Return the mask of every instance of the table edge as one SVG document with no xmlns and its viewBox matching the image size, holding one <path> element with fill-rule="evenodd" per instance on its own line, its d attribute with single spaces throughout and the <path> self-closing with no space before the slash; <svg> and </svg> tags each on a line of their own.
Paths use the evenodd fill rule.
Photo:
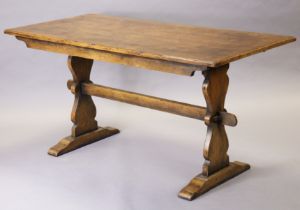
<svg viewBox="0 0 300 210">
<path fill-rule="evenodd" d="M 197 65 L 211 67 L 218 67 L 249 56 L 252 55 L 267 51 L 267 50 L 287 44 L 296 41 L 296 37 L 293 36 L 277 35 L 286 38 L 281 41 L 276 41 L 268 46 L 255 49 L 256 50 L 250 50 L 245 52 L 241 55 L 239 54 L 231 56 L 227 56 L 214 61 L 207 61 L 199 59 L 191 59 L 179 57 L 163 55 L 144 52 L 139 52 L 134 50 L 105 46 L 98 43 L 96 48 L 95 45 L 86 43 L 82 44 L 83 43 L 79 44 L 79 42 L 62 39 L 56 37 L 44 36 L 46 38 L 43 38 L 43 35 L 39 35 L 39 37 L 32 33 L 25 33 L 15 30 L 15 28 L 11 28 L 4 30 L 4 33 L 10 35 L 14 35 L 12 36 L 27 38 L 40 41 L 45 41 L 52 42 L 58 44 L 66 44 L 72 46 L 84 48 L 89 49 L 99 50 L 127 55 L 131 55 L 139 57 L 169 61 L 181 63 L 186 64 Z"/>
</svg>

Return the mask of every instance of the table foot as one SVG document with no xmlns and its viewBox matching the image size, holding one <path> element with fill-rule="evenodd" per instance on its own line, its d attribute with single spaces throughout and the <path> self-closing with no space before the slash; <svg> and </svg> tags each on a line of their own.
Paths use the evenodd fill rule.
<svg viewBox="0 0 300 210">
<path fill-rule="evenodd" d="M 111 136 L 120 132 L 118 129 L 113 128 L 109 127 L 104 127 L 106 128 L 99 127 L 99 128 L 95 130 L 81 135 L 76 137 L 69 136 L 62 139 L 59 143 L 52 147 L 48 150 L 48 154 L 54 156 L 59 156 L 66 153 L 74 150 L 84 146 L 95 142 L 103 139 L 107 137 Z"/>
<path fill-rule="evenodd" d="M 178 196 L 181 198 L 188 200 L 192 200 L 208 191 L 213 188 L 234 177 L 240 174 L 249 169 L 250 169 L 250 165 L 242 162 L 234 161 L 236 162 L 231 162 L 228 166 L 218 171 L 207 177 L 200 174 L 191 180 L 191 182 L 179 192 Z"/>
</svg>

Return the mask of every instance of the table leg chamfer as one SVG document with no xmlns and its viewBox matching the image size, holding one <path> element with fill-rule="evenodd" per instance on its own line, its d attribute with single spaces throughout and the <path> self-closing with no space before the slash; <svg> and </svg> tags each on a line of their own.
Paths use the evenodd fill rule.
<svg viewBox="0 0 300 210">
<path fill-rule="evenodd" d="M 107 127 L 106 128 L 98 127 L 97 121 L 95 120 L 96 112 L 96 108 L 91 96 L 82 94 L 81 87 L 81 83 L 84 82 L 91 83 L 90 78 L 90 74 L 93 62 L 93 60 L 72 56 L 68 56 L 68 66 L 72 74 L 73 78 L 72 85 L 68 81 L 68 86 L 71 91 L 75 96 L 75 99 L 71 115 L 71 119 L 74 124 L 72 128 L 71 135 L 64 138 L 55 145 L 48 150 L 48 154 L 55 156 L 58 156 L 74 150 L 81 147 L 92 143 L 113 135 L 119 133 L 118 129 Z"/>
</svg>

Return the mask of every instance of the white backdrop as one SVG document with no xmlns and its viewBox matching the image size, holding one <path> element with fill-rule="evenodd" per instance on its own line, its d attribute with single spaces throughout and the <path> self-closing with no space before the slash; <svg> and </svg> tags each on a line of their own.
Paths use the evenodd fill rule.
<svg viewBox="0 0 300 210">
<path fill-rule="evenodd" d="M 44 209 L 80 210 L 93 209 L 126 210 L 179 209 L 265 209 L 280 210 L 299 209 L 300 171 L 299 139 L 300 75 L 299 67 L 300 47 L 299 42 L 294 43 L 232 63 L 229 71 L 230 83 L 226 104 L 227 110 L 238 115 L 239 125 L 234 128 L 227 128 L 230 145 L 229 153 L 231 160 L 247 161 L 252 166 L 251 170 L 220 186 L 192 202 L 187 202 L 176 197 L 177 192 L 194 176 L 200 172 L 202 164 L 202 148 L 205 137 L 206 129 L 203 122 L 152 110 L 97 98 L 95 100 L 98 111 L 97 119 L 100 125 L 117 127 L 121 133 L 58 158 L 51 157 L 46 154 L 48 148 L 57 142 L 61 137 L 69 135 L 71 126 L 70 115 L 73 97 L 66 87 L 66 82 L 71 76 L 66 65 L 66 56 L 26 48 L 24 44 L 3 33 L 0 37 L 0 61 L 1 65 L 0 102 L 0 209 L 11 210 Z M 0 30 L 7 28 L 88 13 L 99 13 L 196 25 L 300 36 L 300 0 L 255 0 L 251 1 L 223 0 L 148 1 L 136 0 L 69 1 L 63 0 L 30 0 L 26 1 L 8 0 L 0 0 Z M 203 78 L 200 72 L 191 78 L 158 72 L 142 70 L 109 63 L 95 62 L 91 78 L 94 82 L 114 87 L 201 105 L 205 104 L 201 90 Z"/>
</svg>

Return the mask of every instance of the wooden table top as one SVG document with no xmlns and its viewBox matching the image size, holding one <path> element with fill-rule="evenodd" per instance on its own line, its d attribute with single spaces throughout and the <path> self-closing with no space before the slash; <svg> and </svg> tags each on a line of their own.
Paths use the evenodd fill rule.
<svg viewBox="0 0 300 210">
<path fill-rule="evenodd" d="M 47 22 L 5 30 L 5 33 L 21 37 L 50 42 L 52 43 L 69 45 L 79 47 L 149 58 L 203 66 L 216 67 L 240 59 L 244 57 L 264 51 L 296 40 L 295 37 L 269 34 L 219 29 L 172 24 L 161 23 L 152 21 L 146 21 L 96 14 L 89 14 L 80 16 Z"/>
</svg>

